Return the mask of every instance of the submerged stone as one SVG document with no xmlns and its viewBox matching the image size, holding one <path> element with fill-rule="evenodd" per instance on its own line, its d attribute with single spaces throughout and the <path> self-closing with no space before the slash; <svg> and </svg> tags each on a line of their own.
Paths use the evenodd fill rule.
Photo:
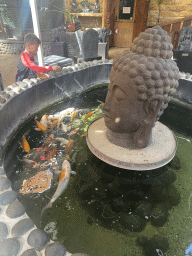
<svg viewBox="0 0 192 256">
<path fill-rule="evenodd" d="M 94 222 L 92 217 L 90 216 L 88 216 L 87 219 L 87 223 L 90 225 L 92 225 Z"/>
<path fill-rule="evenodd" d="M 123 197 L 118 197 L 120 198 L 115 198 L 113 199 L 112 208 L 115 212 L 120 212 L 124 210 L 125 208 L 125 203 L 122 198 Z"/>
<path fill-rule="evenodd" d="M 180 161 L 179 157 L 175 156 L 172 160 L 172 161 L 168 163 L 168 167 L 169 166 L 174 169 L 177 170 L 179 170 L 181 167 Z"/>
<path fill-rule="evenodd" d="M 131 231 L 138 232 L 142 231 L 145 227 L 147 222 L 146 221 L 145 219 L 140 217 L 140 216 L 133 214 L 125 214 L 121 216 L 120 221 L 120 222 L 124 228 L 129 229 Z"/>
<path fill-rule="evenodd" d="M 138 244 L 142 246 L 145 254 L 147 256 L 155 256 L 164 255 L 164 254 L 169 248 L 169 244 L 167 239 L 163 237 L 156 235 L 153 238 L 147 241 L 147 238 L 143 237 L 142 240 L 139 237 L 137 240 Z"/>
<path fill-rule="evenodd" d="M 171 185 L 172 186 L 168 187 L 169 195 L 168 204 L 170 208 L 173 206 L 175 206 L 179 204 L 181 200 L 181 196 L 179 192 L 175 186 Z"/>
<path fill-rule="evenodd" d="M 160 203 L 162 204 L 159 204 L 155 207 L 152 209 L 151 214 L 151 223 L 152 225 L 157 227 L 161 227 L 167 222 L 168 216 L 168 209 L 166 204 L 164 203 Z"/>
<path fill-rule="evenodd" d="M 144 201 L 142 201 L 135 210 L 134 212 L 141 217 L 146 219 L 149 220 L 151 213 L 152 209 L 152 205 L 148 202 Z"/>
<path fill-rule="evenodd" d="M 169 197 L 168 189 L 167 186 L 162 185 L 162 183 L 160 182 L 156 183 L 155 185 L 151 187 L 147 194 L 147 198 L 148 196 L 150 200 L 155 203 L 158 203 L 167 201 Z"/>
</svg>

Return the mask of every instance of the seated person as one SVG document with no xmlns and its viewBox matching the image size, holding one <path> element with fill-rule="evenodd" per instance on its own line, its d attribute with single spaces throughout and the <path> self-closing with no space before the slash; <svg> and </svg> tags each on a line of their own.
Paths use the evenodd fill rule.
<svg viewBox="0 0 192 256">
<path fill-rule="evenodd" d="M 35 78 L 37 77 L 37 73 L 46 72 L 48 72 L 52 70 L 57 70 L 61 69 L 61 67 L 57 65 L 53 66 L 49 66 L 41 67 L 35 64 L 34 61 L 34 55 L 36 55 L 38 50 L 39 44 L 40 46 L 41 41 L 35 34 L 31 33 L 27 34 L 26 34 L 24 38 L 25 50 L 21 55 L 19 59 L 17 68 L 18 68 L 16 76 L 16 81 L 21 81 L 26 78 Z"/>
</svg>

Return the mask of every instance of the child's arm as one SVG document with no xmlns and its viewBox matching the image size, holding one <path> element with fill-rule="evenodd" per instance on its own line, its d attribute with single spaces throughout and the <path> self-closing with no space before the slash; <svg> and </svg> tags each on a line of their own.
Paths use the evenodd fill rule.
<svg viewBox="0 0 192 256">
<path fill-rule="evenodd" d="M 21 60 L 24 66 L 26 66 L 26 67 L 31 69 L 37 72 L 37 73 L 42 72 L 48 72 L 52 70 L 53 70 L 52 66 L 49 66 L 41 67 L 37 65 L 31 60 L 30 56 L 27 52 L 23 52 L 23 54 L 21 56 Z"/>
</svg>

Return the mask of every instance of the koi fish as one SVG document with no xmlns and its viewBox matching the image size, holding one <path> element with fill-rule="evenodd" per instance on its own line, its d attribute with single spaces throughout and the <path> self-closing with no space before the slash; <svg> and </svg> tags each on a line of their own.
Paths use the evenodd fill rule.
<svg viewBox="0 0 192 256">
<path fill-rule="evenodd" d="M 98 102 L 101 104 L 99 105 L 103 107 L 105 103 L 101 102 L 103 101 L 98 100 Z"/>
<path fill-rule="evenodd" d="M 63 132 L 67 133 L 70 129 L 71 131 L 71 126 L 66 125 L 63 123 L 61 123 L 62 128 Z"/>
<path fill-rule="evenodd" d="M 67 139 L 58 137 L 59 138 L 55 138 L 55 140 L 62 142 L 60 144 L 60 146 L 64 146 L 68 144 L 69 143 L 69 139 L 68 141 Z"/>
<path fill-rule="evenodd" d="M 40 123 L 40 122 L 35 119 L 34 119 L 38 128 L 42 131 L 46 131 L 48 129 Z"/>
<path fill-rule="evenodd" d="M 50 121 L 49 120 L 49 116 L 47 115 L 43 115 L 40 121 L 40 122 L 44 127 L 48 128 L 49 123 Z"/>
<path fill-rule="evenodd" d="M 64 160 L 62 166 L 61 174 L 59 180 L 58 186 L 53 196 L 48 204 L 42 210 L 41 216 L 45 210 L 52 207 L 53 202 L 55 202 L 67 187 L 69 182 L 71 172 L 72 174 L 76 174 L 76 172 L 73 172 L 71 169 L 70 163 L 66 160 Z"/>
<path fill-rule="evenodd" d="M 90 112 L 86 115 L 85 115 L 83 120 L 85 120 L 90 117 L 94 114 L 94 112 Z"/>
<path fill-rule="evenodd" d="M 75 134 L 79 131 L 79 128 L 76 128 L 70 132 L 68 138 L 69 139 Z"/>
<path fill-rule="evenodd" d="M 52 120 L 58 119 L 63 120 L 65 117 L 66 116 L 72 113 L 73 111 L 74 113 L 75 108 L 68 108 L 60 112 L 58 112 L 53 115 L 48 115 L 48 119 L 51 121 Z"/>
<path fill-rule="evenodd" d="M 74 140 L 70 140 L 67 144 L 65 148 L 65 153 L 67 154 L 68 153 L 70 148 L 72 148 L 74 144 Z"/>
<path fill-rule="evenodd" d="M 34 165 L 38 165 L 36 161 L 32 160 L 27 158 L 21 159 L 17 156 L 18 160 L 24 162 L 28 164 Z"/>
<path fill-rule="evenodd" d="M 29 144 L 25 137 L 25 135 L 23 135 L 22 140 L 22 147 L 25 152 L 29 152 L 30 148 Z"/>
<path fill-rule="evenodd" d="M 59 123 L 58 119 L 55 119 L 52 123 L 50 127 L 50 131 L 54 129 L 53 128 L 57 125 L 58 125 L 58 121 Z"/>
<path fill-rule="evenodd" d="M 74 111 L 71 116 L 70 124 L 72 122 L 77 115 L 77 113 L 78 112 Z"/>
</svg>

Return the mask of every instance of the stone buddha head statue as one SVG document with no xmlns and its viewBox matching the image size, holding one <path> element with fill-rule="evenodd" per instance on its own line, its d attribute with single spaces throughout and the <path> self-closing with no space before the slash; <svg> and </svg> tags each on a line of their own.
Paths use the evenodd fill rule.
<svg viewBox="0 0 192 256">
<path fill-rule="evenodd" d="M 134 39 L 133 43 L 130 48 L 130 51 L 126 51 L 114 60 L 110 76 L 110 82 L 108 88 L 108 92 L 104 106 L 105 116 L 104 114 L 105 125 L 111 130 L 116 133 L 127 133 L 131 139 L 131 143 L 137 148 L 142 148 L 147 147 L 150 141 L 153 127 L 165 109 L 167 107 L 172 95 L 175 93 L 178 86 L 179 70 L 175 62 L 171 59 L 172 55 L 172 47 L 171 40 L 166 31 L 164 31 L 159 25 L 141 32 L 138 37 Z"/>
</svg>

